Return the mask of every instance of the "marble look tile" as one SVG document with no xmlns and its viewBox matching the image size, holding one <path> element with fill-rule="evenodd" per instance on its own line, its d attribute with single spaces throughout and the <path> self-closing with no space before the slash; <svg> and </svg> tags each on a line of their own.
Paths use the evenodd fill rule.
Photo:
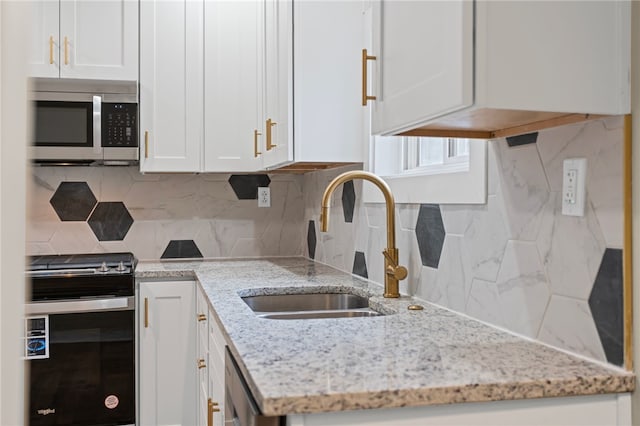
<svg viewBox="0 0 640 426">
<path fill-rule="evenodd" d="M 50 201 L 53 208 L 62 221 L 85 221 L 89 216 L 96 205 L 97 200 L 92 191 L 86 182 L 61 182 L 55 191 Z"/>
<path fill-rule="evenodd" d="M 196 244 L 193 240 L 171 240 L 161 256 L 161 259 L 180 258 L 203 258 L 202 254 Z"/>
<path fill-rule="evenodd" d="M 416 225 L 415 232 L 419 249 L 421 260 L 423 266 L 429 266 L 437 269 L 440 259 L 445 232 L 439 205 L 435 204 L 422 204 L 420 207 Z"/>
<path fill-rule="evenodd" d="M 424 294 L 427 300 L 460 312 L 464 312 L 466 307 L 472 280 L 472 268 L 468 261 L 469 257 L 466 251 L 463 237 L 450 235 L 446 235 L 441 256 L 441 266 L 437 271 L 437 277 L 435 283 L 429 279 L 428 288 L 421 290 L 419 294 Z M 425 284 L 423 279 L 420 286 Z M 424 275 L 425 268 L 422 269 Z M 432 278 L 427 275 L 427 279 Z"/>
<path fill-rule="evenodd" d="M 26 230 L 26 241 L 35 243 L 40 242 L 48 242 L 52 237 L 59 229 L 62 223 L 58 220 L 54 221 L 33 221 L 28 222 Z"/>
<path fill-rule="evenodd" d="M 498 199 L 503 201 L 509 232 L 510 239 L 534 241 L 538 233 L 543 208 L 549 197 L 549 187 L 542 163 L 535 144 L 513 147 L 509 147 L 504 140 L 498 140 L 496 153 L 499 165 L 498 171 L 500 179 L 500 188 Z"/>
<path fill-rule="evenodd" d="M 26 250 L 26 256 L 35 255 L 52 254 L 56 254 L 55 250 L 51 246 L 48 242 L 27 242 L 25 250 Z"/>
<path fill-rule="evenodd" d="M 110 253 L 123 252 L 127 252 L 131 251 L 123 241 L 99 241 L 94 247 L 91 251 L 91 253 Z"/>
<path fill-rule="evenodd" d="M 97 239 L 86 222 L 62 222 L 60 226 L 49 242 L 55 253 L 62 254 L 67 254 L 86 253 L 91 251 L 97 243 Z"/>
<path fill-rule="evenodd" d="M 529 337 L 535 338 L 538 332 L 551 295 L 543 266 L 535 243 L 515 241 L 509 241 L 507 245 L 497 280 L 497 287 L 504 324 L 508 329 Z"/>
<path fill-rule="evenodd" d="M 565 216 L 561 214 L 561 193 L 552 192 L 546 207 L 539 237 L 537 242 L 538 250 L 546 270 L 552 293 L 586 300 L 590 294 L 605 248 L 605 242 L 593 210 L 588 199 L 584 217 Z"/>
<path fill-rule="evenodd" d="M 408 273 L 406 279 L 400 281 L 400 290 L 401 294 L 415 295 L 420 282 L 420 277 L 422 269 L 422 262 L 417 240 L 415 235 L 415 231 L 401 229 L 396 232 L 396 244 L 399 251 L 399 259 L 400 265 L 406 266 Z"/>
<path fill-rule="evenodd" d="M 497 326 L 505 326 L 505 320 L 502 313 L 498 287 L 495 283 L 482 280 L 474 279 L 471 284 L 471 289 L 466 306 L 465 313 L 473 317 Z"/>
<path fill-rule="evenodd" d="M 446 233 L 449 234 L 462 236 L 470 225 L 472 217 L 470 213 L 468 205 L 442 204 L 440 207 L 444 228 Z M 495 200 L 495 197 L 491 198 Z"/>
<path fill-rule="evenodd" d="M 353 217 L 356 200 L 356 196 L 353 181 L 348 181 L 343 184 L 341 199 L 344 217 L 344 221 L 350 223 L 353 221 Z"/>
<path fill-rule="evenodd" d="M 170 239 L 161 225 L 162 221 L 149 221 L 135 220 L 123 241 L 129 249 L 139 260 L 150 260 L 159 259 Z"/>
<path fill-rule="evenodd" d="M 267 250 L 263 243 L 260 239 L 250 238 L 238 238 L 233 246 L 230 251 L 228 257 L 258 257 L 267 255 Z"/>
<path fill-rule="evenodd" d="M 258 195 L 258 187 L 268 187 L 271 181 L 268 175 L 264 174 L 240 175 L 234 175 L 236 174 L 230 176 L 228 181 L 235 193 L 238 199 L 243 200 L 257 200 Z"/>
<path fill-rule="evenodd" d="M 381 228 L 386 229 L 386 208 L 384 204 L 378 203 L 366 203 L 365 206 L 367 221 L 368 226 L 374 228 Z"/>
<path fill-rule="evenodd" d="M 139 174 L 138 167 L 128 167 L 124 168 L 118 167 L 101 167 L 101 176 L 99 194 L 100 194 L 99 201 L 119 201 L 123 200 L 131 188 L 134 181 L 132 174 L 136 173 Z"/>
<path fill-rule="evenodd" d="M 396 225 L 399 229 L 411 231 L 416 229 L 416 224 L 418 220 L 418 216 L 420 209 L 420 205 L 416 204 L 396 204 L 398 221 Z"/>
<path fill-rule="evenodd" d="M 307 241 L 307 255 L 312 259 L 316 258 L 315 257 L 316 245 L 317 241 L 316 239 L 315 220 L 308 220 Z"/>
<path fill-rule="evenodd" d="M 387 245 L 386 232 L 385 228 L 378 228 L 369 226 L 368 231 L 368 243 L 367 250 L 365 251 L 367 260 L 369 265 L 369 279 L 380 284 L 384 282 L 384 257 L 382 253 Z"/>
<path fill-rule="evenodd" d="M 490 281 L 496 281 L 499 268 L 509 236 L 507 226 L 507 217 L 505 217 L 504 207 L 499 201 L 498 196 L 489 196 L 487 205 L 478 205 L 468 206 L 469 223 L 463 237 L 463 244 L 465 255 L 464 263 L 471 269 L 474 278 Z"/>
<path fill-rule="evenodd" d="M 606 361 L 606 357 L 603 349 L 588 305 L 586 301 L 553 295 L 547 309 L 538 338 L 543 342 L 601 361 Z"/>
<path fill-rule="evenodd" d="M 367 266 L 365 253 L 356 251 L 354 257 L 352 271 L 353 274 L 358 275 L 365 278 L 368 278 Z"/>
<path fill-rule="evenodd" d="M 126 235 L 133 223 L 133 219 L 122 202 L 99 202 L 92 213 L 87 222 L 93 231 L 99 241 L 107 241 L 122 240 Z"/>
<path fill-rule="evenodd" d="M 40 177 L 41 173 L 37 173 L 42 167 L 32 168 L 31 180 L 28 181 L 27 214 L 27 226 L 40 222 L 59 222 L 59 217 L 51 205 L 50 201 L 60 182 L 50 182 Z"/>
<path fill-rule="evenodd" d="M 529 144 L 535 144 L 538 136 L 538 132 L 533 132 L 535 133 L 530 133 L 509 137 L 506 138 L 506 141 L 509 147 L 514 147 Z"/>
<path fill-rule="evenodd" d="M 500 174 L 499 170 L 500 164 L 499 162 L 500 158 L 498 152 L 500 148 L 501 140 L 487 140 L 487 196 L 496 195 L 500 187 Z"/>
</svg>

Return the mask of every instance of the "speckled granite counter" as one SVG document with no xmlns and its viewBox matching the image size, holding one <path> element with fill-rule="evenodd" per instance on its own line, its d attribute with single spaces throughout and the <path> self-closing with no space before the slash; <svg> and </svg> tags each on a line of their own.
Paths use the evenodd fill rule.
<svg viewBox="0 0 640 426">
<path fill-rule="evenodd" d="M 407 311 L 406 306 L 417 301 L 408 297 L 383 299 L 381 286 L 302 258 L 275 258 L 271 259 L 175 262 L 139 262 L 137 277 L 169 279 L 195 278 L 201 283 L 217 315 L 217 319 L 264 415 L 277 415 L 371 408 L 415 406 L 421 405 L 626 392 L 635 389 L 635 375 L 582 360 L 421 301 L 424 311 Z M 331 288 L 371 296 L 371 307 L 389 315 L 379 317 L 282 321 L 257 318 L 252 310 L 240 299 L 239 295 L 325 291 Z"/>
</svg>

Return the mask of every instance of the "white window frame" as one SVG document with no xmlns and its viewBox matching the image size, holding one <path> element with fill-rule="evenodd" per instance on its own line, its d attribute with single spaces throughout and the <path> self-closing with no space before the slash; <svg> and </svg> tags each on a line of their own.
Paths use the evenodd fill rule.
<svg viewBox="0 0 640 426">
<path fill-rule="evenodd" d="M 446 166 L 441 173 L 426 172 L 421 174 L 419 170 L 401 172 L 398 166 L 402 160 L 402 137 L 390 137 L 372 136 L 368 149 L 368 162 L 365 169 L 379 175 L 390 186 L 396 203 L 405 203 L 420 204 L 424 203 L 445 204 L 485 204 L 487 199 L 487 141 L 483 139 L 469 139 L 469 165 L 461 170 L 446 170 Z M 372 185 L 364 184 L 363 189 L 363 200 L 367 203 L 383 203 L 384 199 L 382 193 Z M 398 144 L 389 143 L 389 137 Z M 378 142 L 384 141 L 378 138 L 385 138 L 384 145 Z"/>
</svg>

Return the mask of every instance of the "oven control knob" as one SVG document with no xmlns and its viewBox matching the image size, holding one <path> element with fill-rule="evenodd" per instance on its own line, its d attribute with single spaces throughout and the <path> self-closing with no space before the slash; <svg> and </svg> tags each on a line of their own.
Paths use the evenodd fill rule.
<svg viewBox="0 0 640 426">
<path fill-rule="evenodd" d="M 116 268 L 116 270 L 119 272 L 123 272 L 127 271 L 127 269 L 124 264 L 121 260 Z"/>
<path fill-rule="evenodd" d="M 107 266 L 106 262 L 103 262 L 101 266 L 98 269 L 98 271 L 104 273 L 109 271 L 109 267 Z"/>
</svg>

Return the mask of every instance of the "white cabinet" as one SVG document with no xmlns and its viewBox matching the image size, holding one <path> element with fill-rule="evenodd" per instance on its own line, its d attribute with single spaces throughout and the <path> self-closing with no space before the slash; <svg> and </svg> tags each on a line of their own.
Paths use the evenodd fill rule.
<svg viewBox="0 0 640 426">
<path fill-rule="evenodd" d="M 194 281 L 184 282 L 139 282 L 139 364 L 139 425 L 195 425 L 197 408 L 196 397 L 197 381 L 196 350 L 195 292 Z"/>
<path fill-rule="evenodd" d="M 253 2 L 206 2 L 205 8 L 205 118 L 204 171 L 252 171 L 273 169 L 292 163 L 291 168 L 303 168 L 310 163 L 346 163 L 363 161 L 365 137 L 364 117 L 365 111 L 360 105 L 361 65 L 360 60 L 363 38 L 363 8 L 361 3 L 350 1 L 318 1 L 264 0 Z"/>
<path fill-rule="evenodd" d="M 204 51 L 205 87 L 204 110 L 206 118 L 204 124 L 204 171 L 254 171 L 262 169 L 262 159 L 258 154 L 263 137 L 262 75 L 259 71 L 263 52 L 261 41 L 264 25 L 263 15 L 264 11 L 263 3 L 258 1 L 209 1 L 204 4 L 205 36 Z"/>
<path fill-rule="evenodd" d="M 211 414 L 213 421 L 213 425 L 222 425 L 226 422 L 224 416 L 225 410 L 225 350 L 226 344 L 221 330 L 215 320 L 213 312 L 209 312 L 209 360 L 208 364 L 209 368 L 209 386 L 208 386 Z"/>
<path fill-rule="evenodd" d="M 201 171 L 201 155 L 203 140 L 203 0 L 176 0 L 172 1 L 140 1 L 140 138 L 141 142 L 140 167 L 141 172 L 192 172 Z"/>
<path fill-rule="evenodd" d="M 429 136 L 492 137 L 519 133 L 589 118 L 587 114 L 627 114 L 630 108 L 629 70 L 630 66 L 630 2 L 552 2 L 530 1 L 509 2 L 458 0 L 443 2 L 419 1 L 377 0 L 368 3 L 373 9 L 373 49 L 369 54 L 377 59 L 366 62 L 374 80 L 371 96 L 373 134 L 404 134 Z"/>
<path fill-rule="evenodd" d="M 70 0 L 43 0 L 32 2 L 33 21 L 30 55 L 30 76 L 37 77 L 130 80 L 136 80 L 138 76 L 138 2 L 130 0 L 100 0 L 92 1 Z"/>
<path fill-rule="evenodd" d="M 204 426 L 208 424 L 209 408 L 209 370 L 211 367 L 209 364 L 209 333 L 208 324 L 210 320 L 208 305 L 205 296 L 199 286 L 196 285 L 196 319 L 197 323 L 196 352 L 198 373 L 197 388 L 197 419 L 196 424 Z"/>
</svg>

